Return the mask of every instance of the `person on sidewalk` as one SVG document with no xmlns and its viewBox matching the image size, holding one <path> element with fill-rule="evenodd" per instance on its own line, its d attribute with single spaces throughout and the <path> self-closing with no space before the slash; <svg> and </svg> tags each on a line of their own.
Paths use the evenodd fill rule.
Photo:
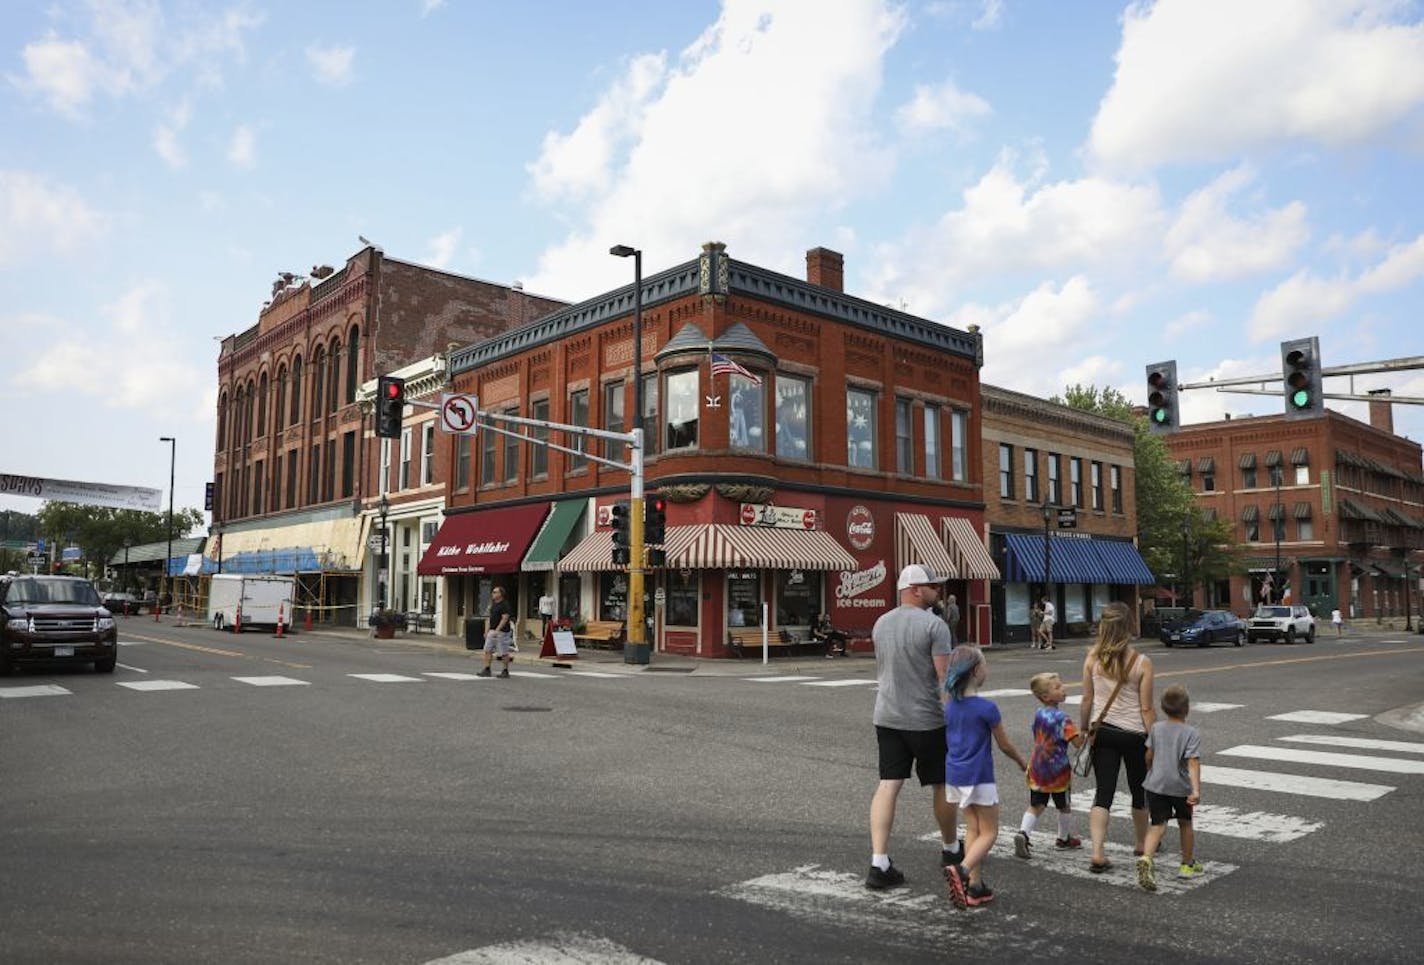
<svg viewBox="0 0 1424 965">
<path fill-rule="evenodd" d="M 960 610 L 957 604 L 957 597 L 953 594 L 949 594 L 943 606 L 943 618 L 949 629 L 951 634 L 952 641 L 958 642 L 958 626 L 960 618 Z"/>
<path fill-rule="evenodd" d="M 505 593 L 502 587 L 497 586 L 492 589 L 490 607 L 483 651 L 484 666 L 477 676 L 490 678 L 492 662 L 497 653 L 504 666 L 498 674 L 499 678 L 509 678 L 510 651 L 512 643 L 512 627 L 509 607 L 505 600 Z"/>
<path fill-rule="evenodd" d="M 913 767 L 921 785 L 933 788 L 933 811 L 941 833 L 942 867 L 963 857 L 957 838 L 956 811 L 944 794 L 946 745 L 940 687 L 954 646 L 945 622 L 928 610 L 939 595 L 941 582 L 924 567 L 913 563 L 903 568 L 897 582 L 901 605 L 878 618 L 872 630 L 878 688 L 873 714 L 878 750 L 879 781 L 870 806 L 871 865 L 865 883 L 867 888 L 882 889 L 904 884 L 905 875 L 893 866 L 888 854 L 898 796 Z"/>
<path fill-rule="evenodd" d="M 1053 638 L 1056 620 L 1056 609 L 1049 597 L 1044 596 L 1042 600 L 1042 609 L 1043 613 L 1040 627 L 1041 631 L 1042 649 L 1050 651 L 1055 649 Z"/>
<path fill-rule="evenodd" d="M 1332 610 L 1331 621 L 1337 633 L 1337 637 L 1342 636 L 1343 626 L 1343 618 L 1341 610 L 1337 606 Z"/>
</svg>

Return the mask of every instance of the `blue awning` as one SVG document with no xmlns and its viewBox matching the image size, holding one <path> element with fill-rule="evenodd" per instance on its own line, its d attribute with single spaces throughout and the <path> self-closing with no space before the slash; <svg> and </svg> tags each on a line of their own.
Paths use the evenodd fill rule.
<svg viewBox="0 0 1424 965">
<path fill-rule="evenodd" d="M 1113 540 L 1069 538 L 1053 538 L 1051 546 L 1051 576 L 1054 583 L 1156 584 L 1156 580 L 1132 544 Z M 1011 534 L 1004 534 L 1007 552 L 1005 580 L 1012 582 L 1045 582 L 1044 536 L 1035 534 Z"/>
<path fill-rule="evenodd" d="M 1006 555 L 1005 579 L 1009 582 L 1043 582 L 1044 566 L 1043 537 L 1031 535 L 1010 533 L 1005 535 Z"/>
<path fill-rule="evenodd" d="M 1112 577 L 1107 582 L 1122 584 L 1154 585 L 1157 580 L 1134 545 L 1128 542 L 1109 540 L 1094 540 L 1091 545 Z"/>
</svg>

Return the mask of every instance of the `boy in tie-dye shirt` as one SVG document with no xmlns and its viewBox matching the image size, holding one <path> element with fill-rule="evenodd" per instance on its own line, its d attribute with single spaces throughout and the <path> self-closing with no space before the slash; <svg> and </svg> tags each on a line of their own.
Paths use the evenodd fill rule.
<svg viewBox="0 0 1424 965">
<path fill-rule="evenodd" d="M 1060 708 L 1066 694 L 1060 676 L 1054 673 L 1040 673 L 1031 679 L 1030 688 L 1041 704 L 1032 724 L 1033 747 L 1027 772 L 1031 801 L 1022 818 L 1020 829 L 1014 836 L 1014 850 L 1017 857 L 1028 860 L 1031 856 L 1030 834 L 1035 830 L 1038 819 L 1051 799 L 1058 813 L 1058 832 L 1054 847 L 1065 850 L 1082 848 L 1081 839 L 1072 835 L 1072 817 L 1070 795 L 1072 773 L 1068 753 L 1068 744 L 1080 745 L 1084 738 L 1070 716 Z"/>
</svg>

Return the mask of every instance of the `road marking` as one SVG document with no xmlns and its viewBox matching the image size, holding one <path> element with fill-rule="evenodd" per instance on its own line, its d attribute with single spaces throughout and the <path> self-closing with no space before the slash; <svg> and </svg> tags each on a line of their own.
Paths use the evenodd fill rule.
<svg viewBox="0 0 1424 965">
<path fill-rule="evenodd" d="M 1393 786 L 1280 773 L 1241 769 L 1203 764 L 1201 768 L 1203 783 L 1339 800 L 1372 801 L 1394 790 Z"/>
<path fill-rule="evenodd" d="M 1258 811 L 1246 812 L 1225 805 L 1201 804 L 1193 809 L 1192 826 L 1196 832 L 1273 843 L 1285 843 L 1305 836 L 1323 827 L 1325 823 L 1292 816 Z M 1110 813 L 1116 817 L 1132 818 L 1131 795 L 1119 793 L 1114 798 Z M 1049 842 L 1044 848 L 1052 848 Z"/>
<path fill-rule="evenodd" d="M 425 676 L 461 681 L 485 679 L 474 673 L 450 672 L 424 672 Z"/>
<path fill-rule="evenodd" d="M 808 681 L 803 685 L 818 687 L 843 687 L 856 686 L 875 685 L 878 681 L 872 680 L 853 679 L 853 680 L 815 681 Z"/>
<path fill-rule="evenodd" d="M 1069 705 L 1081 705 L 1084 695 L 1078 694 L 1066 696 L 1063 703 Z"/>
<path fill-rule="evenodd" d="M 120 682 L 116 685 L 138 691 L 154 691 L 199 689 L 197 685 L 175 680 L 145 680 L 147 681 Z"/>
<path fill-rule="evenodd" d="M 149 670 L 128 665 L 116 662 L 116 666 L 131 671 L 146 674 L 150 672 Z"/>
<path fill-rule="evenodd" d="M 569 675 L 594 678 L 609 679 L 624 677 L 628 677 L 628 674 L 612 673 L 595 671 L 575 670 L 571 670 L 566 673 Z"/>
<path fill-rule="evenodd" d="M 540 673 L 516 670 L 510 670 L 511 677 L 518 677 L 531 679 L 550 680 L 557 680 L 560 675 L 548 673 Z"/>
<path fill-rule="evenodd" d="M 1306 710 L 1270 716 L 1265 719 L 1301 723 L 1330 725 L 1342 723 L 1365 718 L 1369 715 Z"/>
<path fill-rule="evenodd" d="M 820 679 L 816 677 L 800 676 L 774 676 L 770 677 L 752 677 L 742 678 L 749 682 L 763 683 L 784 682 L 807 682 Z"/>
<path fill-rule="evenodd" d="M 1278 738 L 1278 740 L 1320 745 L 1347 747 L 1359 749 L 1391 751 L 1411 753 L 1424 753 L 1424 743 L 1409 742 L 1356 738 L 1332 735 L 1294 735 Z"/>
<path fill-rule="evenodd" d="M 1032 691 L 1028 689 L 1010 688 L 985 691 L 979 691 L 978 696 L 989 698 L 1000 697 L 1015 697 L 1028 696 L 1032 695 Z M 1078 699 L 1081 701 L 1081 694 Z"/>
<path fill-rule="evenodd" d="M 233 680 L 260 687 L 279 686 L 309 686 L 311 682 L 283 676 L 234 676 Z"/>
<path fill-rule="evenodd" d="M 1243 704 L 1206 702 L 1200 703 L 1193 702 L 1190 705 L 1191 712 L 1210 713 L 1233 709 L 1238 709 L 1244 706 Z"/>
<path fill-rule="evenodd" d="M 136 638 L 147 643 L 155 643 L 193 651 L 215 655 L 246 658 L 249 656 L 245 653 L 218 648 L 186 643 L 158 638 L 140 636 Z"/>
<path fill-rule="evenodd" d="M 67 695 L 73 693 L 65 688 L 55 685 L 29 685 L 31 686 L 0 687 L 0 698 L 18 698 L 42 696 L 50 696 Z"/>
<path fill-rule="evenodd" d="M 1286 762 L 1309 764 L 1402 774 L 1424 774 L 1424 761 L 1408 759 L 1313 751 L 1257 745 L 1241 745 L 1223 750 L 1220 754 L 1228 756 L 1247 757 Z"/>
<path fill-rule="evenodd" d="M 117 645 L 122 647 L 141 646 L 145 645 L 145 641 L 118 641 Z"/>
<path fill-rule="evenodd" d="M 664 965 L 660 961 L 639 955 L 607 939 L 590 935 L 560 933 L 547 940 L 518 940 L 464 951 L 424 963 L 424 965 L 518 965 L 522 963 L 544 963 L 548 965 Z"/>
<path fill-rule="evenodd" d="M 397 674 L 375 673 L 373 674 L 348 674 L 348 676 L 373 682 L 381 683 L 426 682 L 420 678 Z"/>
</svg>

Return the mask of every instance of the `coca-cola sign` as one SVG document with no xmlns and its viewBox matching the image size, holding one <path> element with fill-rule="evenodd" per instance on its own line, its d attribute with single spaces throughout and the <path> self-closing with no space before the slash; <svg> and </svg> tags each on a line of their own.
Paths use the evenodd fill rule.
<svg viewBox="0 0 1424 965">
<path fill-rule="evenodd" d="M 875 522 L 870 510 L 862 504 L 857 504 L 850 509 L 847 515 L 846 528 L 848 542 L 854 549 L 863 551 L 869 548 L 874 541 L 875 533 Z"/>
</svg>

